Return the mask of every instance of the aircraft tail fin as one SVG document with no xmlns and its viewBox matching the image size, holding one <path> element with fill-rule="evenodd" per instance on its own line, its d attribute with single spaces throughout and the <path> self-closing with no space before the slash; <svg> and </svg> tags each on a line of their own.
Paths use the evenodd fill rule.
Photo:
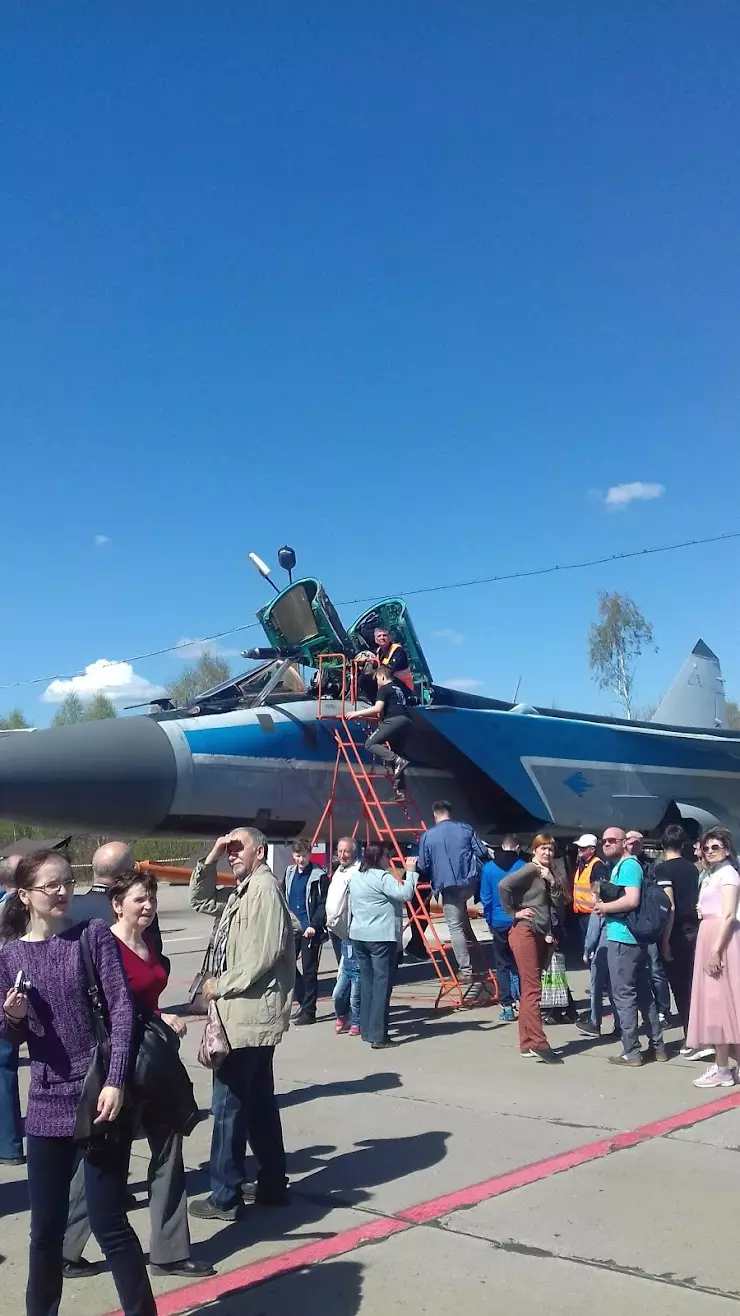
<svg viewBox="0 0 740 1316">
<path fill-rule="evenodd" d="M 651 719 L 652 722 L 676 726 L 713 729 L 726 729 L 728 725 L 723 681 L 718 656 L 700 639 L 686 660 Z"/>
</svg>

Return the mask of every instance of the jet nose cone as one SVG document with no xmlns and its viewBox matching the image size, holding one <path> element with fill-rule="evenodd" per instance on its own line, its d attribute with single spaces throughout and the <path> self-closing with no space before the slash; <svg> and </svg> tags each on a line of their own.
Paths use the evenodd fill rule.
<svg viewBox="0 0 740 1316">
<path fill-rule="evenodd" d="M 146 717 L 130 717 L 30 732 L 0 734 L 0 818 L 79 831 L 116 831 L 141 834 L 155 830 L 169 812 L 176 785 L 176 760 L 168 737 L 156 722 Z"/>
</svg>

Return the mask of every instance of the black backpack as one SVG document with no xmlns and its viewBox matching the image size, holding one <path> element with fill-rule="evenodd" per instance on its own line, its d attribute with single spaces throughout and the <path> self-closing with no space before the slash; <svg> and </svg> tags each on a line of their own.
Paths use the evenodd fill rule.
<svg viewBox="0 0 740 1316">
<path fill-rule="evenodd" d="M 640 904 L 624 916 L 624 923 L 638 943 L 648 945 L 659 941 L 667 922 L 671 908 L 670 901 L 665 890 L 649 877 L 644 877 L 641 889 Z"/>
</svg>

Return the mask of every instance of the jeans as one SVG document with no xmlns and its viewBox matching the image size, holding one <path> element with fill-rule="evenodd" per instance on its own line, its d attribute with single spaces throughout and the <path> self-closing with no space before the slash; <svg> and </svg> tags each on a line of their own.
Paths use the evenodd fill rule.
<svg viewBox="0 0 740 1316">
<path fill-rule="evenodd" d="M 467 975 L 472 971 L 471 956 L 477 951 L 477 940 L 472 930 L 467 909 L 467 903 L 472 894 L 472 886 L 466 887 L 445 887 L 441 893 L 444 914 L 448 927 L 452 948 L 460 970 Z"/>
<path fill-rule="evenodd" d="M 318 973 L 322 942 L 319 936 L 315 935 L 311 938 L 296 934 L 295 941 L 296 965 L 300 957 L 302 972 L 296 967 L 295 998 L 299 1005 L 301 1014 L 314 1018 L 316 1014 L 318 991 Z"/>
<path fill-rule="evenodd" d="M 623 1054 L 628 1057 L 640 1055 L 638 1028 L 638 1008 L 649 1033 L 652 1044 L 655 1048 L 663 1047 L 663 1033 L 651 987 L 650 964 L 647 949 L 644 945 L 608 942 L 608 967 L 614 1001 L 622 1034 Z"/>
<path fill-rule="evenodd" d="M 28 1135 L 27 1140 L 28 1183 L 31 1211 L 31 1231 L 28 1280 L 26 1294 L 26 1316 L 57 1316 L 62 1293 L 63 1240 L 67 1221 L 69 1188 L 79 1149 L 73 1138 L 50 1138 Z M 156 1316 L 156 1309 L 140 1244 L 125 1214 L 126 1171 L 128 1154 L 126 1140 L 91 1149 L 84 1162 L 85 1188 L 91 1227 L 111 1269 L 124 1316 Z"/>
<path fill-rule="evenodd" d="M 429 953 L 428 944 L 426 940 L 426 932 L 429 926 L 429 909 L 432 898 L 431 884 L 424 878 L 417 883 L 415 894 L 410 905 L 416 912 L 419 919 L 420 927 L 412 918 L 410 922 L 411 935 L 406 947 L 407 953 L 423 960 L 427 958 Z"/>
<path fill-rule="evenodd" d="M 520 1051 L 525 1052 L 534 1049 L 549 1049 L 549 1043 L 542 1027 L 540 1004 L 541 996 L 541 977 L 547 955 L 547 944 L 543 935 L 536 932 L 522 921 L 517 921 L 509 932 L 509 941 L 519 973 L 521 994 L 519 1007 L 518 1024 Z"/>
<path fill-rule="evenodd" d="M 407 733 L 411 726 L 411 719 L 405 716 L 396 716 L 381 722 L 375 731 L 366 739 L 365 748 L 388 765 L 394 765 L 397 759 L 402 752 Z"/>
<path fill-rule="evenodd" d="M 273 1069 L 274 1047 L 247 1047 L 233 1050 L 214 1075 L 212 1104 L 213 1124 L 210 1160 L 211 1197 L 215 1204 L 225 1210 L 241 1205 L 247 1141 L 250 1145 L 258 1165 L 257 1187 L 260 1196 L 283 1195 L 287 1183 L 284 1144 L 279 1110 L 275 1096 Z"/>
<path fill-rule="evenodd" d="M 515 960 L 508 939 L 508 929 L 496 928 L 491 928 L 494 968 L 498 989 L 498 1000 L 500 1005 L 504 1007 L 511 1007 L 514 998 L 519 996 L 519 983 Z"/>
<path fill-rule="evenodd" d="M 670 989 L 666 973 L 657 944 L 653 943 L 647 947 L 649 961 L 650 977 L 652 985 L 652 989 L 658 1013 L 668 1018 L 671 1012 L 671 1004 Z"/>
<path fill-rule="evenodd" d="M 675 999 L 677 1011 L 686 1036 L 689 1017 L 696 942 L 698 934 L 698 922 L 693 924 L 674 925 L 670 938 L 670 951 L 673 959 L 664 962 L 666 974 Z"/>
<path fill-rule="evenodd" d="M 187 1199 L 181 1135 L 155 1121 L 145 1107 L 141 1120 L 142 1130 L 148 1141 L 151 1154 L 147 1174 L 147 1185 L 149 1194 L 150 1236 L 149 1259 L 153 1265 L 167 1265 L 186 1260 L 190 1257 L 190 1240 L 187 1215 Z M 86 1198 L 84 1160 L 79 1164 L 72 1180 L 68 1218 L 63 1250 L 65 1261 L 77 1262 L 81 1257 L 91 1232 Z M 130 1162 L 131 1142 L 129 1138 L 126 1147 L 126 1165 Z"/>
<path fill-rule="evenodd" d="M 382 1043 L 388 1040 L 389 1009 L 392 987 L 398 961 L 398 942 L 370 942 L 353 940 L 351 944 L 358 963 L 360 978 L 360 1023 L 362 1040 L 371 1043 Z"/>
<path fill-rule="evenodd" d="M 359 965 L 351 943 L 345 940 L 341 945 L 341 956 L 337 980 L 332 999 L 337 1019 L 345 1019 L 349 1013 L 351 1017 L 351 1026 L 360 1027 L 360 1004 L 361 994 Z"/>
<path fill-rule="evenodd" d="M 611 1005 L 615 1030 L 619 1028 L 619 1019 L 612 991 L 608 960 L 608 950 L 606 944 L 598 947 L 591 960 L 590 969 L 590 983 L 591 1021 L 597 1028 L 601 1028 L 603 1016 L 603 998 L 605 991 L 608 996 Z"/>
<path fill-rule="evenodd" d="M 0 1041 L 0 1159 L 15 1159 L 23 1155 L 22 1128 L 18 1081 L 18 1048 L 3 1037 Z"/>
</svg>

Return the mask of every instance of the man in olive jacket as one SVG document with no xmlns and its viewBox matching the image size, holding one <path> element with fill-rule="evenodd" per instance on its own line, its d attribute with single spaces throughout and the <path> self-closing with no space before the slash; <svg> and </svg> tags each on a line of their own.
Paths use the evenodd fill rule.
<svg viewBox="0 0 740 1316">
<path fill-rule="evenodd" d="M 190 1204 L 190 1214 L 202 1219 L 235 1220 L 242 1210 L 247 1139 L 259 1166 L 255 1202 L 278 1206 L 287 1200 L 285 1156 L 280 1115 L 274 1091 L 273 1065 L 274 1049 L 289 1026 L 295 978 L 294 936 L 289 911 L 279 884 L 266 863 L 267 842 L 262 832 L 247 826 L 218 839 L 206 859 L 195 865 L 189 889 L 191 907 L 212 917 L 221 914 L 212 949 L 212 975 L 203 985 L 204 999 L 215 1002 L 230 1046 L 230 1054 L 214 1074 L 212 1107 L 213 1125 L 210 1161 L 211 1194 Z M 217 890 L 217 863 L 225 853 L 237 884 L 232 892 Z"/>
</svg>

